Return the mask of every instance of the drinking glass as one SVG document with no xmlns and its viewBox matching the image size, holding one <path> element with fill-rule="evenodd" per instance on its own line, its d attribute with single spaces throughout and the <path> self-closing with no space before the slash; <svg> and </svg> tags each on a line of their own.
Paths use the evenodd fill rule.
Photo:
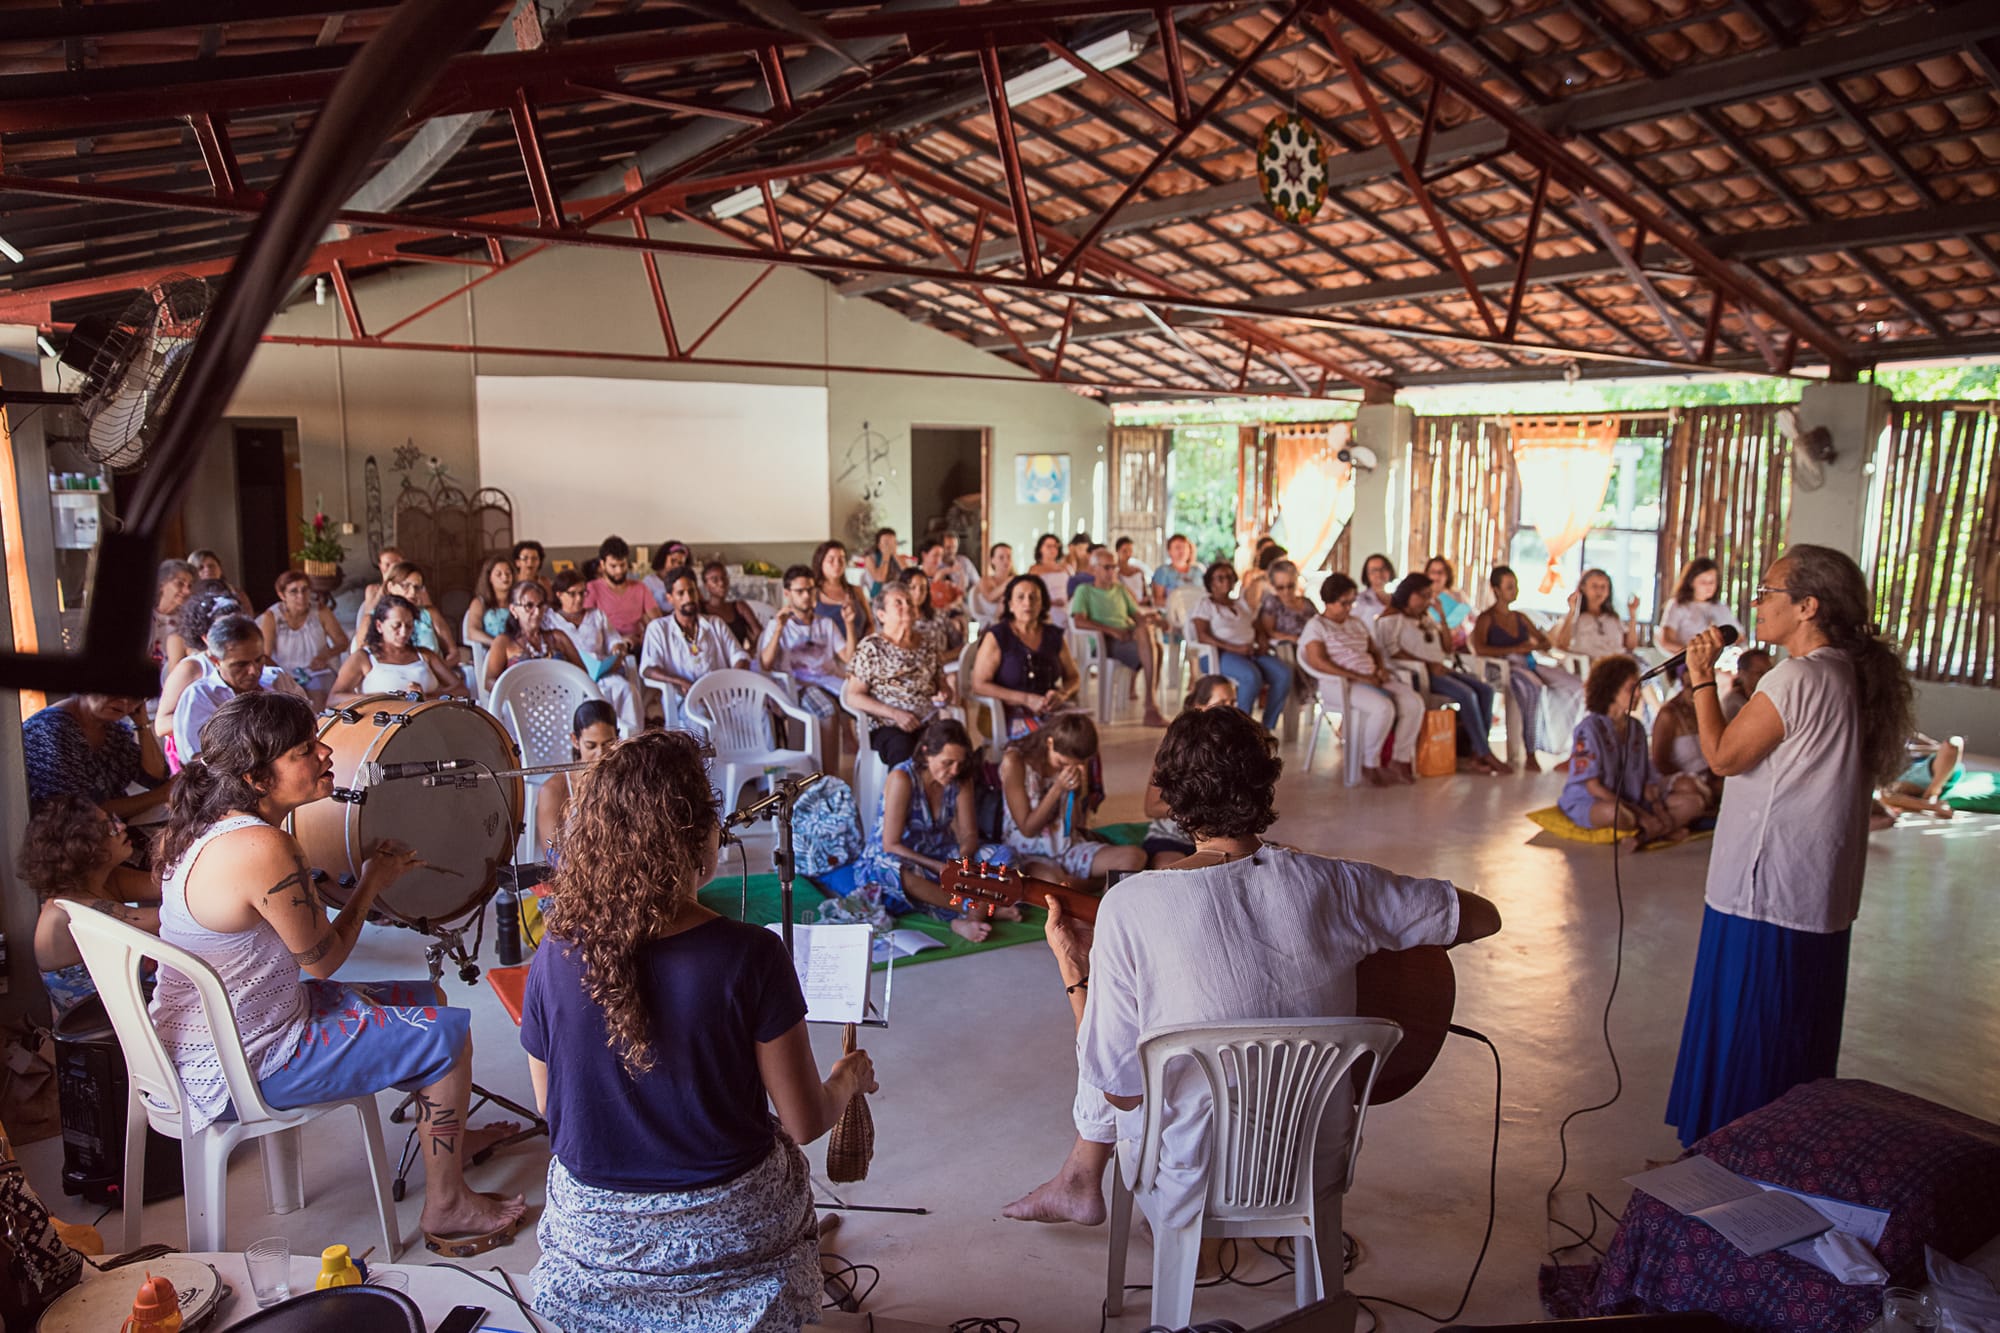
<svg viewBox="0 0 2000 1333">
<path fill-rule="evenodd" d="M 409 1281 L 407 1273 L 377 1269 L 372 1270 L 364 1285 L 371 1285 L 407 1294 Z"/>
<path fill-rule="evenodd" d="M 258 1307 L 267 1307 L 290 1298 L 290 1244 L 285 1237 L 271 1237 L 254 1242 L 245 1252 L 246 1265 Z"/>
<path fill-rule="evenodd" d="M 1884 1290 L 1881 1320 L 1878 1327 L 1886 1333 L 1938 1333 L 1941 1323 L 1941 1315 L 1936 1305 L 1923 1293 L 1909 1288 L 1891 1287 Z"/>
</svg>

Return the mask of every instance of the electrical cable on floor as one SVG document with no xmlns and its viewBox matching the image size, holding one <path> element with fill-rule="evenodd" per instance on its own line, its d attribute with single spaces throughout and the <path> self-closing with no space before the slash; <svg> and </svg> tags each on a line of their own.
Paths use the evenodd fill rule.
<svg viewBox="0 0 2000 1333">
<path fill-rule="evenodd" d="M 484 1277 L 470 1269 L 452 1261 L 439 1260 L 428 1263 L 427 1267 L 451 1269 L 477 1282 L 504 1297 L 530 1321 L 531 1327 L 540 1328 L 547 1327 L 537 1318 L 537 1312 L 516 1292 Z M 496 1266 L 494 1271 L 504 1275 L 504 1271 Z"/>
<path fill-rule="evenodd" d="M 823 1286 L 829 1290 L 830 1298 L 823 1302 L 822 1309 L 839 1309 L 849 1313 L 857 1313 L 861 1304 L 871 1295 L 881 1279 L 881 1271 L 876 1265 L 862 1263 L 857 1264 L 836 1253 L 822 1249 L 819 1254 L 822 1264 Z M 869 1275 L 868 1286 L 857 1289 L 855 1278 L 864 1273 Z M 823 1266 L 829 1259 L 837 1266 L 828 1269 Z"/>
<path fill-rule="evenodd" d="M 998 1317 L 970 1317 L 958 1320 L 948 1326 L 948 1333 L 1019 1333 L 1020 1327 L 1019 1321 L 1012 1317 L 1000 1316 Z"/>
</svg>

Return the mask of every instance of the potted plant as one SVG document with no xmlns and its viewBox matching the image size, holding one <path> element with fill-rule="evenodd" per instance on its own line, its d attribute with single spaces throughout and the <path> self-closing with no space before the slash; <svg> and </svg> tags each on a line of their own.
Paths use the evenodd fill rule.
<svg viewBox="0 0 2000 1333">
<path fill-rule="evenodd" d="M 310 519 L 301 521 L 302 548 L 295 554 L 316 593 L 329 593 L 338 587 L 342 578 L 341 564 L 346 553 L 332 530 L 329 518 L 324 512 L 315 512 Z"/>
</svg>

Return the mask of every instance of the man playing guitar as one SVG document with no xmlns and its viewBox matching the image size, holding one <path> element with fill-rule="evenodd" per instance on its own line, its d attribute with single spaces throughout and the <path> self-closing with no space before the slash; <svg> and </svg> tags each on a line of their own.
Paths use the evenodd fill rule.
<svg viewBox="0 0 2000 1333">
<path fill-rule="evenodd" d="M 1170 726 L 1156 755 L 1152 779 L 1169 808 L 1195 842 L 1195 852 L 1177 864 L 1125 879 L 1104 899 L 1093 930 L 1051 896 L 1046 930 L 1077 1020 L 1079 1079 L 1074 1114 L 1079 1136 L 1057 1176 L 1003 1210 L 1014 1219 L 1099 1225 L 1107 1214 L 1101 1178 L 1118 1140 L 1137 1141 L 1141 1130 L 1139 1042 L 1149 1032 L 1175 1026 L 1245 1020 L 1356 1016 L 1358 966 L 1372 954 L 1463 944 L 1496 933 L 1500 915 L 1490 901 L 1440 880 L 1407 878 L 1366 863 L 1335 860 L 1264 843 L 1259 836 L 1277 817 L 1272 803 L 1282 766 L 1273 737 L 1236 709 L 1183 712 Z M 1198 1072 L 1167 1080 L 1159 1196 L 1172 1223 L 1189 1220 L 1202 1206 L 1204 1166 L 1206 1161 L 1207 1089 Z M 1351 1111 L 1330 1107 L 1321 1128 L 1321 1153 L 1344 1142 Z M 1339 1235 L 1322 1236 L 1324 1272 L 1340 1272 Z M 1339 1185 L 1344 1173 L 1324 1170 L 1316 1178 Z"/>
</svg>

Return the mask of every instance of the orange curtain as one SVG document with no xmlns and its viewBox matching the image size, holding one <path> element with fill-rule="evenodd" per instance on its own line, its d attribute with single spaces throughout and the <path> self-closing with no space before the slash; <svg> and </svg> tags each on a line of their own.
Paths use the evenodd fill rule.
<svg viewBox="0 0 2000 1333">
<path fill-rule="evenodd" d="M 1619 432 L 1618 418 L 1565 417 L 1549 418 L 1514 417 L 1509 424 L 1512 450 L 1519 480 L 1522 518 L 1540 531 L 1550 556 L 1540 587 L 1545 594 L 1561 586 L 1560 558 L 1588 534 L 1602 505 L 1614 468 L 1614 448 Z"/>
<path fill-rule="evenodd" d="M 1321 568 L 1351 518 L 1355 507 L 1354 469 L 1336 456 L 1349 441 L 1351 424 L 1342 422 L 1272 427 L 1273 510 L 1272 535 L 1288 548 L 1291 559 L 1306 573 Z"/>
</svg>

